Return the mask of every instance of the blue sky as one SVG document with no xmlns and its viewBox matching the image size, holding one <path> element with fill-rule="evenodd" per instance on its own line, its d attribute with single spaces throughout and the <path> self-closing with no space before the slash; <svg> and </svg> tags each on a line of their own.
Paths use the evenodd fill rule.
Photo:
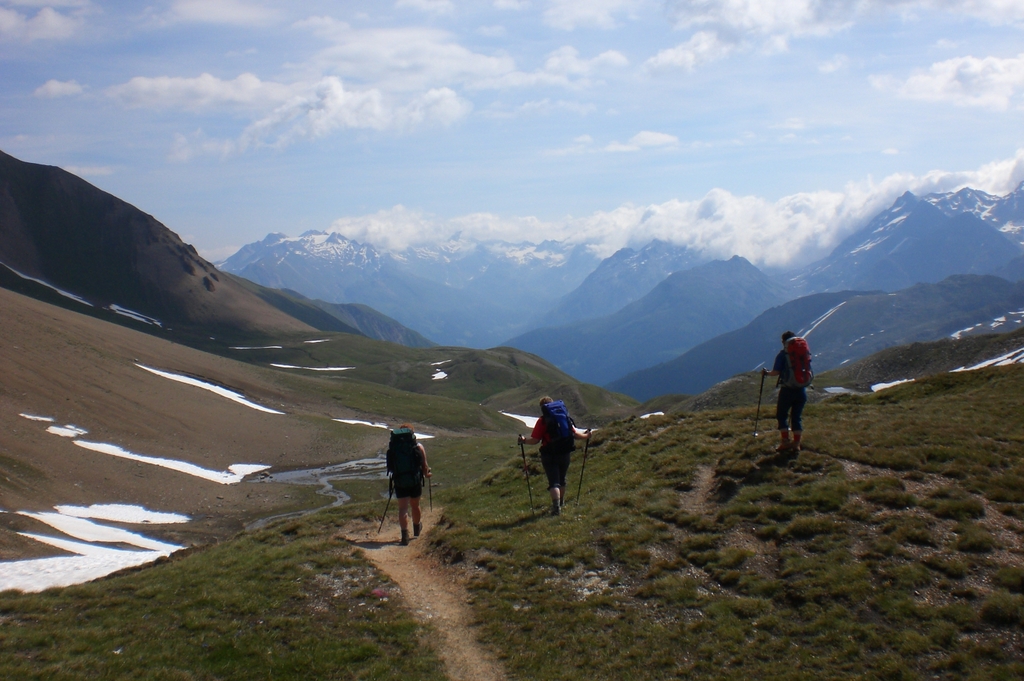
<svg viewBox="0 0 1024 681">
<path fill-rule="evenodd" d="M 1002 195 L 1024 180 L 1024 2 L 1013 0 L 427 0 L 277 3 L 254 0 L 174 0 L 147 4 L 79 0 L 0 0 L 0 149 L 25 161 L 59 165 L 152 214 L 214 261 L 269 233 L 334 229 L 382 247 L 397 248 L 450 238 L 561 239 L 590 243 L 602 255 L 658 236 L 723 257 L 738 253 L 765 267 L 786 267 L 822 256 L 865 219 L 908 189 L 921 193 L 971 186 Z"/>
</svg>

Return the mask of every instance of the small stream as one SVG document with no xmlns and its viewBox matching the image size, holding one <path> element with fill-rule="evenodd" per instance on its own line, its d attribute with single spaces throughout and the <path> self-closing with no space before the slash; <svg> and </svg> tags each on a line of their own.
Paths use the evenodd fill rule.
<svg viewBox="0 0 1024 681">
<path fill-rule="evenodd" d="M 350 497 L 344 492 L 334 487 L 331 481 L 338 480 L 378 480 L 387 478 L 385 455 L 382 453 L 376 457 L 350 461 L 323 467 L 286 471 L 275 473 L 260 473 L 252 481 L 258 483 L 278 483 L 319 486 L 317 493 L 332 498 L 332 503 L 325 507 L 319 507 L 262 518 L 247 525 L 247 529 L 259 529 L 276 520 L 300 517 L 327 508 L 337 507 L 349 501 Z"/>
</svg>

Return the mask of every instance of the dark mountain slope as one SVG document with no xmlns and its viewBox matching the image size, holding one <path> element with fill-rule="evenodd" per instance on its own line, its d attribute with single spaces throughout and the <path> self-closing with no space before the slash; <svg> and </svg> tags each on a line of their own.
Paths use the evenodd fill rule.
<svg viewBox="0 0 1024 681">
<path fill-rule="evenodd" d="M 580 380 L 601 384 L 632 371 L 664 361 L 709 338 L 742 325 L 767 307 L 784 299 L 783 287 L 774 283 L 746 260 L 737 256 L 728 261 L 716 261 L 688 270 L 672 274 L 647 295 L 609 316 L 557 328 L 540 329 L 511 340 L 507 344 L 541 356 Z"/>
<path fill-rule="evenodd" d="M 1021 253 L 1021 245 L 1001 231 L 998 225 L 967 211 L 962 202 L 953 201 L 960 195 L 953 195 L 944 202 L 935 197 L 922 201 L 908 191 L 896 201 L 891 208 L 880 213 L 866 226 L 846 239 L 826 258 L 812 265 L 791 279 L 795 287 L 804 292 L 847 290 L 900 290 L 917 283 L 934 283 L 954 274 L 988 274 L 997 271 Z"/>
<path fill-rule="evenodd" d="M 272 333 L 313 330 L 308 326 L 271 306 L 220 273 L 177 236 L 151 216 L 59 168 L 26 163 L 0 152 L 0 261 L 24 276 L 35 277 L 59 289 L 78 295 L 99 309 L 117 306 L 157 319 L 165 326 L 200 333 Z"/>
<path fill-rule="evenodd" d="M 675 246 L 659 240 L 655 240 L 637 251 L 631 248 L 624 248 L 602 261 L 594 271 L 574 290 L 564 296 L 551 311 L 543 317 L 541 324 L 545 326 L 560 326 L 576 321 L 609 315 L 647 294 L 672 273 L 689 269 L 707 260 L 685 247 Z"/>
<path fill-rule="evenodd" d="M 1009 313 L 1024 310 L 1024 283 L 1012 283 L 994 276 L 957 275 L 936 284 L 921 284 L 891 294 L 854 292 L 826 293 L 804 297 L 767 311 L 745 327 L 722 335 L 696 347 L 672 361 L 630 375 L 609 385 L 611 389 L 625 393 L 641 400 L 668 393 L 698 394 L 735 374 L 753 370 L 772 361 L 780 346 L 779 335 L 787 329 L 808 336 L 814 358 L 814 370 L 819 373 L 892 346 L 919 341 L 930 341 L 956 334 L 1003 331 L 1020 323 L 1020 314 L 1007 319 Z"/>
</svg>

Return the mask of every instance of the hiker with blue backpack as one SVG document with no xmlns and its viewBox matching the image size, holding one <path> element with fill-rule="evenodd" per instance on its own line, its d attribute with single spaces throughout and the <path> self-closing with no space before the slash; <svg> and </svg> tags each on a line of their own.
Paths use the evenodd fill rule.
<svg viewBox="0 0 1024 681">
<path fill-rule="evenodd" d="M 776 414 L 781 440 L 775 451 L 800 450 L 803 427 L 802 422 L 802 412 L 807 400 L 806 389 L 813 379 L 809 347 L 805 339 L 797 336 L 791 331 L 786 331 L 781 336 L 783 348 L 776 357 L 771 371 L 762 368 L 762 376 L 778 376 L 779 391 Z"/>
<path fill-rule="evenodd" d="M 401 427 L 392 431 L 386 457 L 387 472 L 389 477 L 389 500 L 392 493 L 398 500 L 399 523 L 401 530 L 401 545 L 408 545 L 409 541 L 408 518 L 411 510 L 414 537 L 419 537 L 422 529 L 420 504 L 419 503 L 425 479 L 432 477 L 424 446 L 417 442 L 413 428 L 410 424 L 403 424 Z"/>
<path fill-rule="evenodd" d="M 575 429 L 575 425 L 563 402 L 545 396 L 539 401 L 542 415 L 537 421 L 529 438 L 519 435 L 518 444 L 534 445 L 540 443 L 541 462 L 548 480 L 548 488 L 552 501 L 552 515 L 560 515 L 560 509 L 565 503 L 567 488 L 566 478 L 571 459 L 571 454 L 575 449 L 575 440 L 590 440 L 590 431 L 580 432 Z M 529 474 L 524 457 L 524 470 Z"/>
</svg>

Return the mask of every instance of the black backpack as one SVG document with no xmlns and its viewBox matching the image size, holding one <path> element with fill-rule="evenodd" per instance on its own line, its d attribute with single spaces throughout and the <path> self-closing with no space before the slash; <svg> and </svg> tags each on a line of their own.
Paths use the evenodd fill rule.
<svg viewBox="0 0 1024 681">
<path fill-rule="evenodd" d="M 575 450 L 575 425 L 563 402 L 559 400 L 542 405 L 542 418 L 545 424 L 545 429 L 551 440 L 540 448 L 542 453 L 552 455 L 566 454 Z"/>
<path fill-rule="evenodd" d="M 395 487 L 414 487 L 418 485 L 422 485 L 423 479 L 421 454 L 414 434 L 410 429 L 400 428 L 392 431 L 386 457 L 387 472 Z"/>
</svg>

